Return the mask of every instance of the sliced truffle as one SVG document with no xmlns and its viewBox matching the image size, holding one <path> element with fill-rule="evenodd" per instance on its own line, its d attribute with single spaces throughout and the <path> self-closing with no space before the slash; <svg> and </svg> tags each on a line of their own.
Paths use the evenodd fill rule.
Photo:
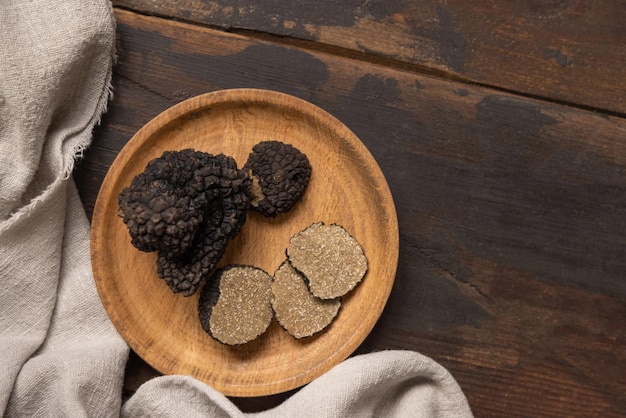
<svg viewBox="0 0 626 418">
<path fill-rule="evenodd" d="M 244 171 L 238 169 L 233 158 L 223 155 L 214 155 L 189 149 L 180 151 L 165 151 L 161 157 L 149 162 L 145 170 L 134 178 L 130 186 L 122 191 L 119 196 L 120 213 L 129 230 L 132 244 L 142 251 L 158 251 L 157 273 L 175 293 L 180 292 L 186 296 L 191 296 L 212 272 L 222 256 L 228 243 L 238 232 L 245 222 L 249 204 L 249 191 L 251 180 Z"/>
<path fill-rule="evenodd" d="M 311 173 L 311 168 L 308 157 L 293 146 L 277 141 L 264 141 L 255 145 L 243 168 L 252 179 L 251 196 L 251 205 L 253 209 L 268 217 L 273 217 L 280 213 L 288 212 L 301 197 L 308 185 Z"/>
<path fill-rule="evenodd" d="M 289 334 L 298 339 L 311 336 L 327 327 L 338 314 L 341 304 L 340 298 L 325 300 L 313 296 L 309 290 L 303 276 L 295 270 L 289 262 L 285 260 L 274 274 L 272 285 L 272 308 L 279 323 Z"/>
<path fill-rule="evenodd" d="M 287 256 L 293 267 L 305 276 L 312 294 L 323 299 L 333 299 L 344 295 L 356 286 L 362 279 L 367 272 L 368 266 L 367 260 L 360 244 L 341 226 L 334 224 L 328 225 L 320 222 L 312 225 L 291 237 L 287 252 Z"/>
<path fill-rule="evenodd" d="M 210 336 L 227 345 L 239 345 L 253 340 L 265 332 L 269 326 L 273 317 L 273 312 L 271 306 L 271 291 L 272 277 L 261 269 L 251 266 L 241 266 L 237 265 L 223 268 L 218 270 L 202 289 L 199 302 L 199 316 L 202 327 Z"/>
</svg>

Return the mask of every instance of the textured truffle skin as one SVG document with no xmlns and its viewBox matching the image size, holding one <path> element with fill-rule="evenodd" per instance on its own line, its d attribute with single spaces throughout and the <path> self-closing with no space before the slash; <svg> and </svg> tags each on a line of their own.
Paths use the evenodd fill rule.
<svg viewBox="0 0 626 418">
<path fill-rule="evenodd" d="M 291 145 L 276 141 L 263 141 L 254 146 L 243 169 L 249 174 L 253 182 L 252 191 L 254 195 L 251 199 L 251 205 L 253 209 L 268 217 L 274 217 L 280 213 L 288 212 L 301 197 L 308 185 L 311 173 L 311 166 L 307 156 Z"/>
<path fill-rule="evenodd" d="M 141 251 L 149 251 L 166 250 L 173 254 L 180 254 L 189 248 L 199 224 L 203 222 L 203 208 L 207 202 L 203 187 L 199 187 L 199 179 L 195 172 L 209 163 L 210 155 L 190 150 L 184 150 L 179 152 L 166 152 L 160 157 L 149 162 L 144 171 L 133 179 L 130 186 L 122 191 L 118 198 L 120 213 L 129 230 L 132 244 Z"/>
<path fill-rule="evenodd" d="M 209 278 L 200 291 L 200 296 L 198 304 L 198 311 L 200 322 L 203 328 L 209 335 L 213 336 L 210 329 L 210 319 L 213 308 L 218 302 L 220 294 L 219 287 L 220 289 L 220 276 L 224 269 L 219 269 L 213 273 L 213 275 Z"/>
<path fill-rule="evenodd" d="M 120 215 L 127 225 L 133 246 L 143 251 L 158 251 L 157 272 L 175 293 L 180 292 L 186 296 L 192 295 L 214 269 L 224 252 L 229 241 L 237 234 L 244 223 L 249 206 L 249 192 L 251 181 L 244 171 L 237 169 L 236 162 L 230 157 L 223 155 L 214 155 L 190 149 L 179 151 L 165 151 L 162 156 L 151 161 L 142 172 L 133 179 L 130 186 L 122 191 L 119 196 Z"/>
<path fill-rule="evenodd" d="M 217 264 L 222 257 L 230 240 L 236 236 L 245 222 L 247 213 L 247 196 L 244 206 L 242 192 L 214 202 L 208 209 L 208 219 L 202 225 L 191 248 L 180 257 L 169 257 L 160 251 L 157 261 L 157 274 L 162 277 L 174 292 L 181 292 L 185 296 L 191 296 L 203 282 L 215 269 Z"/>
</svg>

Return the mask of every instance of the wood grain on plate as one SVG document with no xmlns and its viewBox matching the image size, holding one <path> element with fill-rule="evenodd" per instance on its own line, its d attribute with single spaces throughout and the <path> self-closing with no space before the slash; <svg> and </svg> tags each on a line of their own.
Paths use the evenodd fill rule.
<svg viewBox="0 0 626 418">
<path fill-rule="evenodd" d="M 142 128 L 121 151 L 108 172 L 96 202 L 92 223 L 92 262 L 98 291 L 109 316 L 131 348 L 156 369 L 165 374 L 186 374 L 202 380 L 228 396 L 258 396 L 282 392 L 307 383 L 350 355 L 367 336 L 382 312 L 394 282 L 398 253 L 398 230 L 394 205 L 385 178 L 367 149 L 351 131 L 331 115 L 307 102 L 285 94 L 255 89 L 233 89 L 206 94 L 188 100 L 165 111 Z M 316 221 L 341 224 L 361 243 L 369 262 L 369 270 L 363 282 L 345 298 L 339 316 L 327 330 L 308 339 L 294 340 L 274 321 L 267 332 L 253 342 L 235 347 L 224 346 L 203 332 L 197 317 L 197 294 L 188 298 L 173 294 L 156 273 L 156 253 L 141 253 L 132 247 L 126 227 L 117 215 L 117 195 L 149 162 L 167 150 L 190 148 L 214 154 L 223 153 L 231 156 L 242 166 L 255 143 L 276 138 L 295 146 L 307 155 L 313 168 L 310 184 L 303 198 L 291 212 L 269 219 L 251 212 L 241 232 L 231 243 L 221 265 L 236 263 L 253 265 L 273 273 L 284 259 L 289 237 Z"/>
</svg>

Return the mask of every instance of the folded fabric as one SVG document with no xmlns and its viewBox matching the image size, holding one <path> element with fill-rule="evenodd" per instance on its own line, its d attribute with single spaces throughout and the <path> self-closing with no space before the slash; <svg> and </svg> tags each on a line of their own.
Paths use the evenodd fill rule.
<svg viewBox="0 0 626 418">
<path fill-rule="evenodd" d="M 110 3 L 106 1 L 67 0 L 60 2 L 36 1 L 2 2 L 0 10 L 0 169 L 0 416 L 117 416 L 121 403 L 121 388 L 128 348 L 108 319 L 97 295 L 90 264 L 89 245 L 89 224 L 71 179 L 71 173 L 76 157 L 91 142 L 92 130 L 107 104 L 114 57 L 115 26 Z"/>
<path fill-rule="evenodd" d="M 146 416 L 215 416 L 236 417 L 244 415 L 229 399 L 199 381 L 183 376 L 164 376 L 149 381 L 122 407 L 122 382 L 129 349 L 111 323 L 97 295 L 89 256 L 89 224 L 70 174 L 76 158 L 91 141 L 92 130 L 107 105 L 114 58 L 115 28 L 111 5 L 108 0 L 66 0 L 62 2 L 34 1 L 4 2 L 0 8 L 0 202 L 0 416 L 22 417 L 55 416 L 87 417 Z M 463 393 L 447 371 L 430 359 L 413 352 L 387 351 L 354 357 L 342 363 L 274 409 L 255 415 L 261 417 L 294 416 L 429 416 L 465 417 L 471 414 Z"/>
<path fill-rule="evenodd" d="M 341 363 L 297 392 L 277 407 L 260 413 L 244 414 L 226 397 L 208 386 L 188 377 L 182 376 L 159 377 L 144 384 L 122 408 L 122 417 L 204 417 L 220 417 L 229 418 L 246 417 L 267 418 L 290 417 L 425 417 L 453 417 L 458 418 L 471 417 L 472 413 L 462 391 L 450 373 L 432 359 L 412 351 L 383 351 L 353 357 Z"/>
</svg>

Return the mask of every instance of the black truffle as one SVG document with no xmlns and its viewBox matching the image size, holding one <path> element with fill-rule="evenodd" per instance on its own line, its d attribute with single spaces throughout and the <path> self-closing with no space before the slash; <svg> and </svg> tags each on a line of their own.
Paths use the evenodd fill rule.
<svg viewBox="0 0 626 418">
<path fill-rule="evenodd" d="M 249 206 L 249 189 L 252 182 L 243 171 L 237 169 L 236 162 L 230 157 L 221 154 L 217 155 L 187 149 L 180 151 L 165 151 L 161 157 L 149 162 L 145 170 L 134 178 L 130 186 L 122 191 L 119 196 L 120 213 L 129 230 L 132 244 L 142 251 L 158 251 L 157 271 L 175 293 L 180 291 L 186 296 L 191 296 L 212 272 L 222 256 L 229 241 L 237 234 L 244 223 Z"/>
<path fill-rule="evenodd" d="M 207 211 L 210 215 L 197 234 L 197 237 L 190 249 L 179 257 L 171 257 L 160 251 L 157 261 L 157 273 L 170 287 L 175 292 L 181 292 L 185 296 L 191 296 L 203 282 L 215 269 L 217 264 L 222 257 L 230 240 L 237 235 L 246 218 L 247 210 L 234 203 L 232 199 L 215 200 Z"/>
<path fill-rule="evenodd" d="M 253 340 L 265 332 L 271 323 L 273 316 L 271 305 L 271 289 L 272 277 L 261 269 L 252 266 L 238 265 L 231 265 L 218 270 L 215 274 L 202 289 L 199 301 L 199 316 L 202 327 L 210 336 L 227 345 L 239 345 Z"/>
<path fill-rule="evenodd" d="M 160 157 L 149 162 L 144 171 L 133 179 L 130 186 L 122 191 L 118 198 L 120 214 L 128 228 L 133 245 L 140 250 L 148 251 L 166 250 L 173 254 L 180 254 L 188 249 L 192 242 L 198 226 L 203 220 L 203 208 L 207 202 L 203 186 L 198 188 L 196 171 L 208 163 L 209 155 L 191 150 L 184 150 L 179 152 L 166 152 Z"/>
<path fill-rule="evenodd" d="M 301 197 L 307 187 L 311 173 L 311 168 L 308 157 L 293 146 L 277 141 L 263 141 L 254 146 L 243 169 L 252 179 L 251 196 L 251 205 L 253 209 L 268 217 L 273 217 L 280 213 L 289 211 Z"/>
</svg>

